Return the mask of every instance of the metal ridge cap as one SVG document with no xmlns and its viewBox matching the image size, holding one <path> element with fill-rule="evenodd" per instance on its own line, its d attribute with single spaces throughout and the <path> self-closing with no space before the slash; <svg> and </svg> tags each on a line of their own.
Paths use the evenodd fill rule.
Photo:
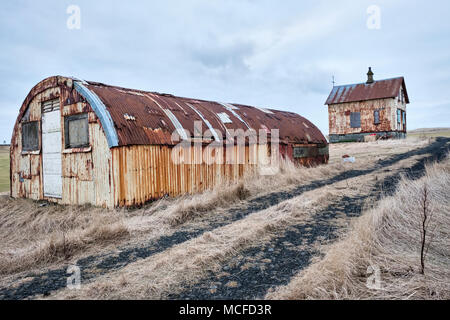
<svg viewBox="0 0 450 320">
<path fill-rule="evenodd" d="M 87 100 L 98 117 L 100 121 L 104 131 L 110 148 L 119 146 L 119 141 L 117 133 L 115 128 L 114 123 L 109 112 L 104 104 L 100 98 L 92 91 L 86 87 L 87 82 L 74 78 L 74 86 L 77 91 Z"/>
</svg>

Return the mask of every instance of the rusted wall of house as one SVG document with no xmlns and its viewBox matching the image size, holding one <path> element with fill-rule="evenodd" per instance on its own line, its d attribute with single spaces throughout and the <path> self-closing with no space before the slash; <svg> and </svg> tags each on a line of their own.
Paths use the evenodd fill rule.
<svg viewBox="0 0 450 320">
<path fill-rule="evenodd" d="M 235 181 L 247 174 L 256 173 L 258 169 L 271 165 L 271 147 L 267 145 L 248 145 L 242 146 L 234 146 L 230 149 L 224 148 L 220 154 L 208 149 L 205 145 L 184 147 L 175 151 L 173 146 L 160 145 L 144 146 L 131 146 L 112 148 L 113 179 L 116 186 L 114 193 L 114 206 L 130 206 L 139 205 L 151 200 L 158 199 L 166 195 L 173 196 L 195 193 L 209 189 L 221 183 Z M 310 166 L 328 162 L 328 150 L 326 146 L 308 145 L 291 145 L 280 145 L 279 157 L 287 158 L 298 164 Z M 311 151 L 307 157 L 295 158 L 293 154 L 293 147 L 302 147 L 307 148 Z M 177 155 L 181 155 L 186 163 L 179 163 Z M 215 160 L 222 159 L 219 163 Z"/>
<path fill-rule="evenodd" d="M 91 204 L 110 208 L 113 204 L 113 187 L 111 175 L 111 153 L 102 129 L 95 114 L 86 101 L 73 89 L 70 81 L 52 81 L 42 92 L 36 93 L 32 91 L 25 101 L 23 109 L 14 130 L 11 147 L 11 196 L 39 200 L 43 199 L 64 204 Z M 82 113 L 89 113 L 89 135 L 90 147 L 81 149 L 65 149 L 64 133 L 62 135 L 62 199 L 44 197 L 42 167 L 42 136 L 41 132 L 42 102 L 59 98 L 61 114 L 61 132 L 64 132 L 64 116 Z M 39 121 L 39 151 L 22 152 L 22 123 L 28 121 Z"/>
<path fill-rule="evenodd" d="M 112 182 L 111 152 L 108 146 L 106 138 L 95 114 L 86 102 L 79 102 L 69 105 L 65 105 L 62 110 L 62 129 L 64 133 L 64 116 L 67 116 L 82 113 L 88 113 L 89 117 L 89 138 L 90 146 L 86 148 L 72 149 L 63 149 L 62 155 L 63 195 L 60 203 L 67 204 L 91 204 L 106 207 L 111 207 L 113 199 L 113 190 L 114 186 Z M 62 134 L 63 146 L 65 145 L 65 138 Z"/>
<path fill-rule="evenodd" d="M 270 163 L 271 147 L 265 144 L 255 145 L 233 146 L 232 149 L 219 148 L 223 153 L 217 150 L 213 151 L 205 144 L 181 147 L 182 154 L 189 155 L 187 163 L 177 164 L 172 157 L 175 149 L 180 147 L 173 144 L 128 145 L 110 148 L 102 126 L 91 106 L 77 91 L 74 87 L 72 79 L 63 77 L 51 77 L 41 82 L 32 89 L 22 105 L 15 126 L 11 143 L 11 196 L 40 200 L 44 199 L 64 204 L 90 204 L 106 207 L 139 205 L 153 199 L 157 199 L 167 195 L 173 196 L 207 190 L 223 182 L 236 180 L 247 173 L 252 173 Z M 42 146 L 42 102 L 59 99 L 61 114 L 61 134 L 62 198 L 44 198 L 43 181 Z M 280 143 L 279 155 L 288 158 L 298 164 L 311 165 L 328 162 L 328 150 L 324 153 L 326 142 L 319 131 L 311 124 L 307 125 L 303 119 L 303 125 L 299 130 L 306 135 L 308 141 L 323 141 L 325 145 Z M 65 149 L 65 124 L 64 117 L 87 112 L 88 118 L 89 146 L 83 148 Z M 39 151 L 22 152 L 22 122 L 38 121 L 39 133 Z M 309 149 L 304 156 L 295 157 L 295 148 Z M 223 159 L 217 163 L 216 158 Z"/>
<path fill-rule="evenodd" d="M 32 99 L 27 99 L 28 106 L 21 117 L 20 122 L 16 122 L 11 143 L 11 167 L 11 196 L 15 197 L 30 198 L 36 200 L 43 199 L 42 176 L 42 156 L 41 151 L 22 151 L 22 124 L 31 121 L 38 121 L 39 135 L 39 146 L 42 146 L 41 123 L 41 102 L 51 100 L 60 97 L 60 87 L 50 87 L 32 97 Z"/>
<path fill-rule="evenodd" d="M 349 134 L 356 133 L 379 132 L 404 131 L 403 127 L 397 128 L 397 108 L 406 111 L 406 104 L 402 103 L 396 98 L 386 98 L 388 99 L 383 99 L 337 104 L 328 105 L 329 113 L 329 134 Z M 360 112 L 361 116 L 361 126 L 358 128 L 352 128 L 350 124 L 350 114 L 353 112 Z M 375 109 L 380 111 L 380 123 L 375 125 L 374 113 Z"/>
<path fill-rule="evenodd" d="M 112 149 L 112 156 L 114 183 L 116 186 L 114 194 L 114 205 L 126 206 L 139 205 L 147 201 L 160 198 L 166 195 L 173 196 L 184 194 L 189 194 L 209 189 L 222 182 L 235 180 L 247 173 L 254 172 L 256 166 L 251 159 L 259 159 L 263 153 L 267 155 L 267 146 L 233 146 L 234 151 L 229 153 L 230 164 L 226 163 L 227 156 L 225 150 L 221 153 L 213 151 L 205 152 L 205 146 L 188 146 L 175 150 L 173 146 L 158 145 L 150 146 L 127 146 Z M 182 155 L 183 162 L 179 163 L 177 155 Z M 217 163 L 216 159 L 223 159 Z"/>
</svg>

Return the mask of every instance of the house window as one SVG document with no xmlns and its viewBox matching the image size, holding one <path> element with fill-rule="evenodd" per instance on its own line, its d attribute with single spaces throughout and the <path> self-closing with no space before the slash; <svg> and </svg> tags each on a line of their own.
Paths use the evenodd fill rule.
<svg viewBox="0 0 450 320">
<path fill-rule="evenodd" d="M 399 126 L 401 123 L 401 118 L 402 120 L 401 115 L 401 110 L 399 109 L 397 109 L 397 122 Z"/>
<path fill-rule="evenodd" d="M 360 128 L 361 124 L 360 117 L 360 112 L 352 112 L 350 115 L 350 124 L 351 128 Z"/>
<path fill-rule="evenodd" d="M 403 128 L 405 131 L 406 127 L 406 112 L 403 112 Z"/>
<path fill-rule="evenodd" d="M 38 151 L 39 149 L 39 122 L 37 121 L 34 121 L 30 122 L 26 122 L 22 123 L 22 151 Z"/>
<path fill-rule="evenodd" d="M 74 148 L 80 148 L 89 146 L 89 141 L 88 118 L 88 114 L 87 113 L 83 114 L 80 114 L 69 116 L 64 117 L 65 139 L 65 149 Z"/>
<path fill-rule="evenodd" d="M 403 88 L 400 89 L 399 99 L 403 105 L 404 101 L 405 103 L 404 92 Z"/>
<path fill-rule="evenodd" d="M 380 124 L 380 111 L 378 110 L 374 110 L 374 124 Z"/>
</svg>

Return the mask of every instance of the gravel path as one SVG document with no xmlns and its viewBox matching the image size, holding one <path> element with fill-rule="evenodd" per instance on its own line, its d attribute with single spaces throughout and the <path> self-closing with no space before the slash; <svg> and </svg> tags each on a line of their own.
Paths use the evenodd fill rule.
<svg viewBox="0 0 450 320">
<path fill-rule="evenodd" d="M 393 193 L 399 180 L 401 172 L 407 173 L 411 179 L 416 179 L 423 175 L 425 164 L 429 161 L 442 159 L 446 152 L 446 148 L 437 148 L 433 155 L 421 160 L 409 169 L 403 169 L 377 183 L 369 194 L 352 197 L 345 196 L 336 202 L 315 214 L 310 221 L 289 227 L 284 233 L 281 229 L 281 234 L 267 243 L 246 249 L 237 257 L 232 258 L 217 272 L 212 272 L 203 280 L 179 294 L 168 295 L 168 299 L 187 300 L 203 299 L 207 300 L 218 299 L 263 299 L 268 290 L 277 286 L 288 284 L 292 277 L 311 263 L 311 258 L 319 254 L 315 249 L 314 243 L 328 243 L 338 236 L 340 229 L 333 221 L 342 214 L 348 217 L 356 217 L 361 214 L 365 201 L 371 198 L 375 201 L 379 200 L 382 195 L 388 195 Z M 278 234 L 280 230 L 275 230 L 273 234 Z"/>
<path fill-rule="evenodd" d="M 213 220 L 210 224 L 200 229 L 194 229 L 181 225 L 180 230 L 168 236 L 164 236 L 156 240 L 133 247 L 122 247 L 120 253 L 109 253 L 87 257 L 78 260 L 77 265 L 81 268 L 82 282 L 87 282 L 98 276 L 123 267 L 138 260 L 143 259 L 198 236 L 205 232 L 213 230 L 243 218 L 252 213 L 263 210 L 300 195 L 305 192 L 351 178 L 365 175 L 384 167 L 392 165 L 399 161 L 415 156 L 431 153 L 433 155 L 419 162 L 420 168 L 412 170 L 422 172 L 425 161 L 443 157 L 447 149 L 446 144 L 450 139 L 438 138 L 435 142 L 422 149 L 411 151 L 393 156 L 387 159 L 378 161 L 375 166 L 364 170 L 349 170 L 330 179 L 315 181 L 307 185 L 296 187 L 288 191 L 275 192 L 251 199 L 243 206 L 231 208 L 218 219 Z M 68 275 L 65 267 L 40 273 L 30 273 L 23 277 L 32 279 L 13 288 L 0 288 L 0 299 L 24 299 L 39 295 L 47 295 L 51 292 L 65 287 Z M 301 259 L 306 259 L 301 265 L 308 263 L 309 259 L 307 254 Z M 321 227 L 317 227 L 318 233 L 325 233 L 325 229 L 319 232 Z"/>
</svg>

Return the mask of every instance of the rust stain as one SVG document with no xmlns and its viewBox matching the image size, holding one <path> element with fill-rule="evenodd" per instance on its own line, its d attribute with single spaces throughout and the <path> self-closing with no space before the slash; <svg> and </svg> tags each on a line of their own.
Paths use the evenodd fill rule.
<svg viewBox="0 0 450 320">
<path fill-rule="evenodd" d="M 89 82 L 88 88 L 97 94 L 106 106 L 115 124 L 119 139 L 119 146 L 132 145 L 150 145 L 154 144 L 165 145 L 175 144 L 171 140 L 171 134 L 177 129 L 164 110 L 168 110 L 176 117 L 183 129 L 188 130 L 193 136 L 194 130 L 194 121 L 208 122 L 212 128 L 218 130 L 224 140 L 227 130 L 234 129 L 248 130 L 247 124 L 254 130 L 264 129 L 269 130 L 278 128 L 281 141 L 287 143 L 323 143 L 327 141 L 318 128 L 306 119 L 295 113 L 270 109 L 262 109 L 239 104 L 232 104 L 232 112 L 222 104 L 217 102 L 178 97 L 170 95 L 111 86 L 101 83 Z M 230 120 L 230 123 L 223 123 L 217 115 L 225 112 Z M 205 124 L 204 130 L 208 129 Z M 306 138 L 308 133 L 310 139 Z M 193 110 L 191 106 L 199 112 Z"/>
<path fill-rule="evenodd" d="M 104 207 L 125 206 L 134 206 L 169 195 L 173 196 L 207 190 L 224 181 L 234 181 L 247 173 L 257 172 L 258 160 L 270 156 L 270 145 L 255 145 L 246 140 L 243 145 L 234 145 L 231 150 L 207 152 L 203 158 L 204 151 L 208 148 L 210 141 L 191 139 L 202 143 L 186 146 L 183 151 L 191 162 L 182 164 L 173 163 L 171 156 L 176 142 L 172 141 L 172 133 L 180 126 L 194 134 L 194 121 L 202 121 L 204 130 L 213 127 L 224 140 L 228 131 L 251 128 L 268 132 L 272 129 L 280 129 L 280 155 L 302 165 L 308 166 L 328 162 L 328 155 L 320 155 L 313 152 L 307 157 L 298 159 L 293 156 L 293 146 L 302 145 L 315 150 L 328 143 L 318 128 L 306 119 L 294 113 L 258 108 L 237 104 L 221 104 L 216 102 L 177 97 L 170 95 L 127 89 L 90 82 L 86 85 L 101 98 L 113 118 L 120 142 L 118 147 L 110 148 L 99 120 L 90 105 L 74 88 L 72 78 L 52 77 L 42 81 L 32 89 L 22 105 L 14 129 L 10 150 L 11 196 L 46 200 L 63 204 L 91 204 Z M 44 197 L 43 183 L 41 125 L 41 102 L 59 97 L 61 109 L 61 130 L 65 130 L 63 117 L 81 113 L 88 113 L 89 147 L 64 150 L 64 134 L 62 134 L 62 199 Z M 22 153 L 21 121 L 39 121 L 39 150 L 33 153 Z M 218 114 L 225 113 L 230 122 L 223 122 Z M 221 159 L 220 163 L 215 163 L 213 159 Z"/>
</svg>

